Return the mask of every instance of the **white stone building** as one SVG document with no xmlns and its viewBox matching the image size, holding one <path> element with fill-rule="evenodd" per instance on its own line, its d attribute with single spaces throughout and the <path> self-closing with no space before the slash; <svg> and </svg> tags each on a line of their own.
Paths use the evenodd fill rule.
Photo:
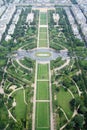
<svg viewBox="0 0 87 130">
<path fill-rule="evenodd" d="M 34 17 L 34 13 L 29 13 L 26 20 L 26 23 L 31 24 L 29 23 L 33 22 Z"/>
</svg>

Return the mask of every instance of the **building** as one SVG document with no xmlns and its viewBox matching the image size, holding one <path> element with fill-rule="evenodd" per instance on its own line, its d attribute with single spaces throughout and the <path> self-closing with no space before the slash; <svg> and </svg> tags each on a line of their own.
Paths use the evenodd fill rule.
<svg viewBox="0 0 87 130">
<path fill-rule="evenodd" d="M 0 9 L 0 18 L 6 9 L 6 7 L 5 6 L 1 6 Z"/>
<path fill-rule="evenodd" d="M 81 36 L 79 32 L 77 24 L 76 25 L 75 20 L 71 13 L 71 10 L 70 12 L 69 8 L 66 7 L 65 10 L 70 24 L 73 32 L 74 36 L 79 39 L 82 40 Z"/>
<path fill-rule="evenodd" d="M 3 0 L 0 0 L 0 5 L 1 7 L 4 3 Z"/>
<path fill-rule="evenodd" d="M 33 22 L 34 17 L 34 13 L 29 13 L 27 17 L 26 21 L 29 25 L 32 21 Z"/>
<path fill-rule="evenodd" d="M 59 14 L 53 13 L 53 17 L 55 24 L 56 22 L 57 26 L 60 18 Z"/>
</svg>

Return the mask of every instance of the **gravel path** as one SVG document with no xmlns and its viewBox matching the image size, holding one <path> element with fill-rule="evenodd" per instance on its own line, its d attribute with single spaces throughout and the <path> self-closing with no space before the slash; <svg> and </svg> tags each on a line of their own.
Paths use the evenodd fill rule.
<svg viewBox="0 0 87 130">
<path fill-rule="evenodd" d="M 59 67 L 55 68 L 54 71 L 58 71 L 62 69 L 68 65 L 69 65 L 70 61 L 70 58 L 68 59 L 67 60 L 64 64 Z"/>
<path fill-rule="evenodd" d="M 16 61 L 19 65 L 25 69 L 30 70 L 28 71 L 32 71 L 32 68 L 29 68 L 24 65 L 17 59 L 16 60 Z"/>
</svg>

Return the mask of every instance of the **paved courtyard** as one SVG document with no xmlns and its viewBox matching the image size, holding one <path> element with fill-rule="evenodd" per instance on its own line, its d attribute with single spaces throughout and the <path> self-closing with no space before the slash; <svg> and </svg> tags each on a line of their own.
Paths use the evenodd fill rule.
<svg viewBox="0 0 87 130">
<path fill-rule="evenodd" d="M 42 62 L 46 61 L 44 62 L 54 60 L 59 57 L 62 57 L 62 59 L 67 59 L 68 58 L 68 54 L 67 50 L 65 51 L 56 51 L 50 48 L 38 48 L 31 50 L 26 50 L 28 51 L 24 50 L 18 50 L 15 55 L 14 58 L 19 59 L 24 59 L 22 58 L 27 57 L 37 61 L 44 61 Z"/>
</svg>

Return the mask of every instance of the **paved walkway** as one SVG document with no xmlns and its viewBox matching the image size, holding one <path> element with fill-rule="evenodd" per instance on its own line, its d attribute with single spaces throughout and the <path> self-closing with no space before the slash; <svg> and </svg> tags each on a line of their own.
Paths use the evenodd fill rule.
<svg viewBox="0 0 87 130">
<path fill-rule="evenodd" d="M 1 83 L 0 82 L 0 86 L 3 90 L 3 85 L 5 81 L 5 77 L 4 79 L 5 74 L 7 71 L 7 67 L 10 61 L 10 59 L 9 57 L 6 65 L 4 68 L 4 70 Z M 1 91 L 2 91 L 2 90 L 1 89 Z M 4 90 L 3 91 L 4 93 Z"/>
<path fill-rule="evenodd" d="M 36 63 L 35 74 L 35 78 L 34 91 L 33 104 L 33 110 L 32 123 L 32 130 L 35 130 L 35 118 L 36 106 L 36 89 L 37 77 L 37 61 Z"/>
<path fill-rule="evenodd" d="M 9 117 L 11 117 L 16 123 L 17 121 L 10 111 L 11 110 L 7 110 L 9 115 Z"/>
<path fill-rule="evenodd" d="M 55 68 L 54 71 L 58 71 L 62 69 L 68 65 L 69 65 L 70 61 L 70 59 L 71 58 L 67 59 L 65 63 L 59 67 Z"/>
<path fill-rule="evenodd" d="M 12 91 L 8 96 L 8 98 L 15 92 L 19 90 L 23 89 L 23 87 L 19 87 L 21 88 L 18 88 Z"/>
<path fill-rule="evenodd" d="M 50 116 L 51 126 L 51 130 L 55 130 L 54 129 L 53 116 L 52 101 L 52 93 L 51 80 L 51 75 L 50 62 L 49 63 L 49 83 L 50 87 L 49 85 L 50 90 L 49 88 L 50 92 Z"/>
<path fill-rule="evenodd" d="M 36 102 L 50 102 L 50 100 L 36 100 Z"/>
<path fill-rule="evenodd" d="M 25 89 L 23 90 L 24 96 L 24 102 L 27 106 L 28 104 L 26 101 L 25 93 Z"/>
<path fill-rule="evenodd" d="M 65 112 L 61 107 L 60 109 L 63 113 L 67 121 L 69 121 L 69 120 Z"/>
<path fill-rule="evenodd" d="M 79 96 L 81 96 L 81 92 L 82 93 L 79 88 L 76 82 L 72 79 L 71 78 L 72 81 L 75 85 L 78 91 Z"/>
<path fill-rule="evenodd" d="M 72 119 L 74 117 L 75 117 L 76 114 L 77 116 L 77 111 L 79 111 L 75 109 L 73 114 L 71 118 L 71 119 L 70 119 L 58 130 L 63 130 L 68 124 Z"/>
<path fill-rule="evenodd" d="M 28 71 L 32 71 L 32 68 L 29 68 L 24 65 L 17 59 L 16 60 L 16 61 L 19 65 L 25 69 L 30 70 Z"/>
</svg>

